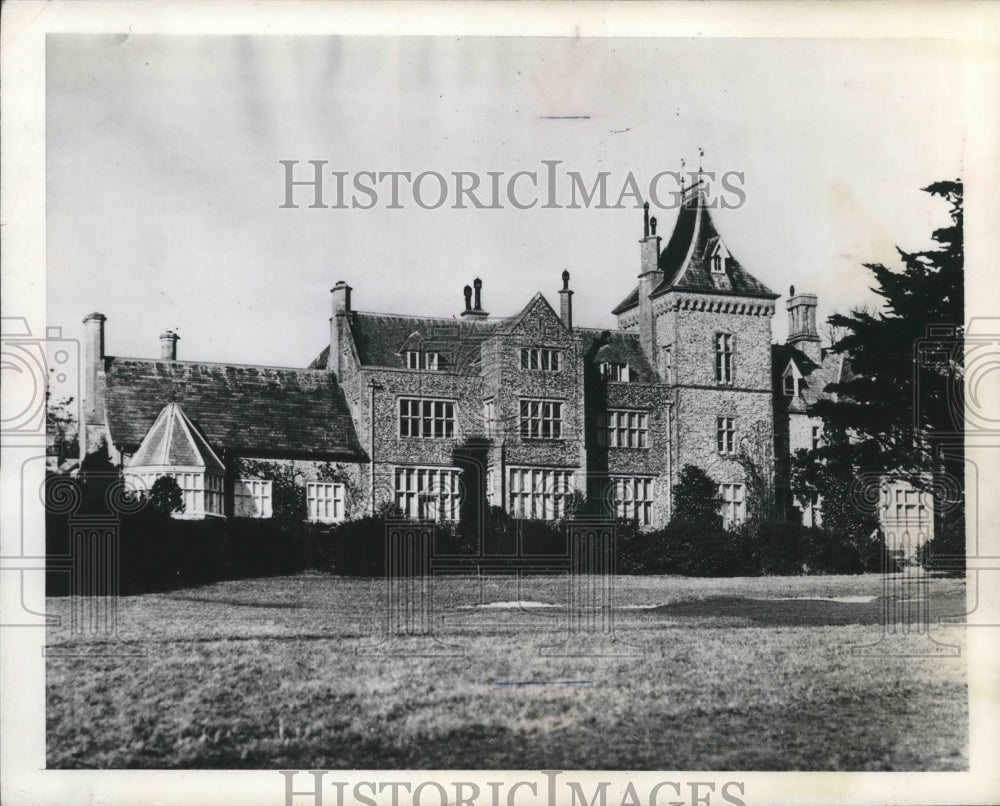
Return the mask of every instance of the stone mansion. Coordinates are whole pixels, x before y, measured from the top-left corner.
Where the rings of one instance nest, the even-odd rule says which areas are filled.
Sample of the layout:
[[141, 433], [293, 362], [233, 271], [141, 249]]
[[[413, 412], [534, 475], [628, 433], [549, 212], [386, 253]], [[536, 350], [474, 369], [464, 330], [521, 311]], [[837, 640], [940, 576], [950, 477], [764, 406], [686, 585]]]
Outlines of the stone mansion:
[[513, 315], [490, 315], [484, 308], [481, 281], [465, 287], [461, 315], [437, 317], [356, 311], [352, 287], [341, 281], [333, 287], [329, 343], [305, 369], [179, 361], [176, 333], [162, 333], [159, 360], [104, 355], [104, 315], [87, 316], [82, 451], [106, 445], [112, 460], [138, 485], [167, 474], [177, 479], [185, 496], [185, 517], [271, 516], [271, 481], [258, 471], [263, 463], [294, 464], [312, 520], [336, 521], [382, 510], [391, 503], [409, 517], [455, 520], [491, 504], [520, 517], [559, 519], [575, 493], [605, 501], [606, 511], [650, 527], [663, 526], [671, 516], [671, 490], [685, 464], [701, 467], [718, 483], [725, 521], [731, 525], [747, 517], [747, 481], [737, 457], [742, 450], [753, 450], [774, 464], [779, 502], [792, 517], [816, 518], [808, 506], [797, 508], [786, 490], [790, 452], [821, 440], [821, 422], [809, 416], [807, 407], [849, 370], [842, 357], [822, 351], [815, 322], [816, 296], [791, 292], [786, 304], [790, 325], [787, 344], [772, 345], [771, 324], [778, 296], [742, 266], [715, 227], [703, 189], [688, 189], [665, 246], [646, 208], [635, 289], [613, 309], [619, 327], [610, 331], [583, 327], [574, 321], [569, 272], [555, 278], [557, 304], [538, 292]]

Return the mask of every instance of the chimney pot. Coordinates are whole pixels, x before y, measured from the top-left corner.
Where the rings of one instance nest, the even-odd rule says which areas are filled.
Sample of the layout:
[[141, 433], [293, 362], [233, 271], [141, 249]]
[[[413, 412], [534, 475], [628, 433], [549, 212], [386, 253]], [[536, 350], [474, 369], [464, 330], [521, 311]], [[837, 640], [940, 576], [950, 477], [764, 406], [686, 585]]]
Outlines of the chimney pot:
[[476, 277], [473, 284], [474, 288], [474, 311], [482, 311], [481, 298], [482, 282], [480, 278]]
[[467, 285], [463, 288], [464, 300], [464, 310], [468, 311], [472, 310], [472, 290], [471, 286]]

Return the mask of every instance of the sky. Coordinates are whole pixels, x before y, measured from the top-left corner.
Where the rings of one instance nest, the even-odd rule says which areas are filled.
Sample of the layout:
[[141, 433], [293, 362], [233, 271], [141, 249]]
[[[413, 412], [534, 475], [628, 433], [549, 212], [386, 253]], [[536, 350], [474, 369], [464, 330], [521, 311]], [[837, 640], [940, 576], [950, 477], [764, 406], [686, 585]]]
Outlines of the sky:
[[[610, 188], [619, 188], [631, 170], [637, 178], [696, 165], [702, 148], [704, 170], [743, 173], [744, 205], [714, 213], [728, 248], [750, 273], [781, 295], [772, 330], [777, 341], [786, 333], [785, 301], [789, 286], [819, 295], [819, 317], [874, 303], [866, 261], [898, 265], [895, 248], [926, 249], [932, 229], [947, 223], [947, 206], [919, 190], [932, 182], [962, 176], [970, 70], [958, 45], [940, 41], [711, 39], [156, 36], [49, 34], [46, 51], [47, 320], [73, 338], [82, 336], [81, 319], [92, 310], [105, 313], [107, 354], [156, 357], [164, 328], [178, 332], [181, 359], [289, 366], [306, 366], [328, 341], [329, 290], [339, 279], [350, 283], [356, 310], [442, 316], [461, 313], [463, 285], [482, 278], [484, 308], [496, 315], [514, 314], [539, 290], [557, 307], [561, 271], [571, 271], [576, 324], [614, 328], [611, 310], [636, 284], [643, 213], [626, 200], [627, 209], [422, 209], [407, 198], [403, 209], [320, 209], [284, 209], [284, 160], [326, 160], [330, 171], [538, 172], [547, 159], [589, 178], [608, 170]], [[668, 237], [676, 211], [661, 212], [659, 234]]]

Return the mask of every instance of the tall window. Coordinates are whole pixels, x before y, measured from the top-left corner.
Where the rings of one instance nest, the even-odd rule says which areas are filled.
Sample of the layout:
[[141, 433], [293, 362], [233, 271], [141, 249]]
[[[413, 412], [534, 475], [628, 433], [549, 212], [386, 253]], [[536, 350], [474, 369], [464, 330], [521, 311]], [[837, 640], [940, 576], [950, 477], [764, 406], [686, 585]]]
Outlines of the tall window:
[[647, 412], [612, 410], [606, 414], [598, 415], [598, 422], [597, 441], [599, 446], [618, 448], [649, 448], [648, 423], [649, 416]]
[[600, 365], [602, 378], [607, 381], [628, 382], [631, 380], [630, 375], [631, 375], [629, 365], [625, 363], [609, 362], [605, 362]]
[[510, 514], [519, 518], [554, 520], [563, 517], [566, 513], [566, 504], [572, 493], [572, 473], [568, 471], [531, 468], [511, 468], [508, 496], [508, 505]]
[[520, 400], [520, 409], [521, 436], [526, 438], [555, 439], [562, 437], [562, 403], [557, 401], [539, 400]]
[[716, 333], [716, 379], [717, 383], [727, 385], [733, 383], [733, 338], [732, 334], [722, 333]]
[[494, 399], [489, 399], [484, 402], [483, 414], [484, 418], [484, 432], [487, 437], [492, 438], [496, 435], [496, 405]]
[[723, 260], [722, 256], [717, 254], [712, 259], [712, 269], [713, 273], [723, 273]]
[[722, 501], [721, 506], [724, 525], [728, 528], [743, 522], [746, 518], [745, 485], [738, 483], [724, 483], [719, 485], [719, 494]]
[[268, 480], [254, 479], [238, 479], [234, 487], [234, 513], [235, 517], [268, 518], [272, 517], [272, 482]]
[[343, 484], [331, 482], [307, 482], [306, 489], [307, 513], [310, 521], [321, 522], [339, 522], [345, 519], [345, 489]]
[[461, 489], [458, 470], [451, 468], [427, 468], [399, 467], [394, 470], [396, 504], [406, 518], [453, 521], [458, 520]]
[[796, 396], [797, 392], [797, 386], [796, 379], [793, 373], [790, 372], [783, 377], [783, 392], [785, 396]]
[[730, 455], [735, 453], [735, 418], [729, 417], [717, 417], [717, 449], [720, 454]]
[[815, 424], [812, 428], [812, 448], [815, 450], [820, 446], [822, 438], [821, 426], [815, 426]]
[[557, 372], [561, 369], [561, 354], [558, 350], [543, 348], [521, 348], [520, 353], [520, 364], [522, 370]]
[[453, 401], [400, 398], [399, 403], [400, 436], [424, 438], [453, 438], [455, 433], [455, 405]]
[[665, 347], [660, 350], [663, 381], [669, 384], [673, 383], [673, 359], [671, 347]]
[[613, 488], [613, 503], [616, 517], [635, 521], [643, 526], [652, 524], [653, 479], [644, 477], [613, 477], [611, 481]]

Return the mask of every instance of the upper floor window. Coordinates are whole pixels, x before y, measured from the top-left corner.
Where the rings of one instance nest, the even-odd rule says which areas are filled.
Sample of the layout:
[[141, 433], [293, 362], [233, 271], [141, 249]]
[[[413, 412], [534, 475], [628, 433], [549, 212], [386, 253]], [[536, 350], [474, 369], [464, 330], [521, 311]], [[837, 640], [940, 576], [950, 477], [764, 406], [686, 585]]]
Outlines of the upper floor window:
[[520, 400], [520, 411], [521, 436], [526, 438], [555, 439], [562, 437], [562, 403], [558, 401], [540, 400]]
[[561, 352], [557, 350], [544, 348], [521, 348], [520, 353], [520, 365], [522, 370], [555, 372], [561, 370]]
[[631, 375], [629, 365], [625, 363], [605, 362], [600, 365], [602, 379], [610, 381], [616, 381], [627, 382], [631, 380], [630, 375]]
[[611, 410], [605, 415], [598, 415], [597, 441], [599, 446], [619, 448], [649, 448], [648, 423], [648, 412]]
[[483, 405], [484, 431], [486, 436], [490, 438], [494, 437], [496, 433], [496, 405], [494, 399], [487, 399]]
[[439, 366], [439, 357], [438, 353], [432, 352], [424, 352], [413, 350], [408, 350], [405, 355], [407, 368], [412, 369], [438, 370]]
[[720, 454], [730, 455], [735, 453], [735, 418], [729, 417], [717, 417], [717, 449]]
[[797, 396], [797, 380], [793, 373], [788, 373], [783, 378], [783, 392], [785, 396]]
[[733, 380], [733, 338], [732, 334], [722, 333], [717, 333], [715, 346], [716, 360], [715, 371], [716, 369], [716, 381], [720, 384], [732, 384]]
[[723, 273], [723, 258], [721, 254], [717, 254], [712, 257], [712, 272], [719, 274]]
[[427, 400], [408, 398], [400, 398], [399, 403], [399, 418], [400, 436], [424, 438], [453, 438], [455, 433], [455, 405], [453, 401], [439, 400]]
[[822, 439], [822, 433], [821, 426], [812, 426], [812, 446], [813, 450], [814, 450], [820, 447]]

